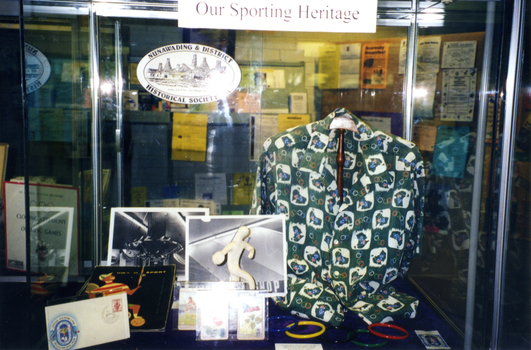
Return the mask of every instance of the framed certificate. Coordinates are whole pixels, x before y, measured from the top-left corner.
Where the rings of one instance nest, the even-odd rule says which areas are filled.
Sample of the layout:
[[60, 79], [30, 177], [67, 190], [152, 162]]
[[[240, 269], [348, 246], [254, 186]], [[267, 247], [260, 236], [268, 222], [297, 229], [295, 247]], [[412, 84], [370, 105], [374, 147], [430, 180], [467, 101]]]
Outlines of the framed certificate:
[[[58, 276], [77, 275], [79, 271], [79, 260], [78, 217], [79, 213], [78, 204], [78, 189], [70, 186], [34, 184], [29, 184], [30, 212], [30, 253], [31, 259], [30, 271]], [[4, 182], [5, 206], [6, 260], [6, 268], [25, 272], [28, 268], [26, 264], [26, 219], [24, 183], [12, 182]]]

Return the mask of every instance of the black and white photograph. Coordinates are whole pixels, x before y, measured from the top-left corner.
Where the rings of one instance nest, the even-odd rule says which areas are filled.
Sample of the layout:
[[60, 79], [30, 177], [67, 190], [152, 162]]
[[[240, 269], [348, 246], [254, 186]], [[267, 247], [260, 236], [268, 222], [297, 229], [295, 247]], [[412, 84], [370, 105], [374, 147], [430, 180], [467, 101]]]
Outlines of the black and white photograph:
[[286, 288], [287, 274], [285, 228], [285, 218], [281, 215], [264, 216], [254, 215], [237, 215], [229, 216], [190, 217], [187, 222], [186, 257], [186, 280], [192, 282], [198, 281], [209, 282], [243, 282], [247, 284], [247, 288], [271, 293], [271, 296], [284, 296], [287, 292]]
[[176, 275], [179, 280], [185, 277], [186, 221], [190, 216], [209, 216], [209, 211], [205, 208], [112, 208], [107, 266], [145, 266], [176, 265]]

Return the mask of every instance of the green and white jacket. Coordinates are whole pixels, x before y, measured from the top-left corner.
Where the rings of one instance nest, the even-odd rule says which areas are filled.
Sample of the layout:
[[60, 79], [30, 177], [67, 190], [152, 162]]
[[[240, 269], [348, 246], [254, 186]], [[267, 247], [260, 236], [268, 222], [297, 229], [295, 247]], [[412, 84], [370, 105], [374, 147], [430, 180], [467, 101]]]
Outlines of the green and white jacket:
[[[395, 290], [389, 283], [408, 270], [411, 259], [420, 253], [423, 223], [424, 169], [420, 152], [414, 144], [398, 137], [373, 129], [345, 109], [337, 109], [323, 120], [293, 128], [268, 139], [264, 144], [257, 171], [257, 182], [253, 196], [251, 214], [282, 214], [286, 216], [287, 233], [288, 295], [277, 300], [280, 306], [293, 312], [337, 326], [344, 320], [345, 308], [354, 311], [368, 323], [387, 322], [398, 317], [415, 317], [418, 300]], [[348, 117], [353, 119], [358, 129], [358, 133], [346, 130], [344, 137], [345, 162], [343, 172], [343, 202], [340, 207], [336, 177], [338, 131], [328, 129], [334, 117]]]

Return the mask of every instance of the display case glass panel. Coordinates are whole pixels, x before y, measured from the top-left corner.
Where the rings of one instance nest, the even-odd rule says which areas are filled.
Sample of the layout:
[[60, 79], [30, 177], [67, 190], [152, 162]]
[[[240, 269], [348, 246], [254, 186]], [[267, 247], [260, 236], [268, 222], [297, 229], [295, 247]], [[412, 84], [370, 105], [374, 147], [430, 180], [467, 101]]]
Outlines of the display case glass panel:
[[[49, 216], [38, 217], [32, 223], [31, 250], [39, 253], [36, 261], [32, 256], [32, 272], [43, 274], [58, 275], [58, 271], [46, 271], [53, 266], [65, 266], [67, 276], [80, 276], [86, 262], [91, 262], [93, 258], [92, 214], [93, 210], [92, 179], [91, 122], [91, 75], [89, 51], [88, 10], [86, 6], [75, 8], [63, 8], [63, 14], [59, 13], [43, 15], [29, 5], [24, 14], [24, 33], [26, 65], [26, 77], [28, 129], [28, 165], [27, 172], [29, 181], [36, 189], [30, 192], [30, 207], [42, 213], [55, 207], [72, 208], [71, 218], [58, 220], [64, 223], [63, 227], [41, 227], [42, 221], [58, 224], [54, 217], [60, 213], [51, 212]], [[59, 240], [50, 239], [54, 236], [63, 238]]]
[[530, 300], [531, 288], [529, 276], [531, 272], [530, 255], [530, 242], [529, 229], [531, 215], [529, 203], [531, 199], [528, 185], [530, 180], [531, 142], [530, 143], [531, 117], [530, 92], [531, 76], [528, 68], [529, 64], [529, 52], [531, 47], [530, 28], [530, 9], [526, 6], [519, 8], [521, 37], [520, 41], [513, 39], [512, 44], [519, 48], [512, 51], [511, 61], [517, 63], [511, 66], [517, 73], [518, 78], [514, 82], [514, 115], [504, 122], [505, 127], [516, 131], [512, 134], [505, 131], [504, 144], [511, 146], [499, 150], [499, 156], [503, 161], [500, 165], [501, 173], [505, 173], [509, 186], [505, 192], [506, 196], [504, 203], [505, 224], [506, 230], [504, 235], [499, 237], [497, 241], [497, 276], [503, 276], [500, 282], [499, 293], [494, 296], [496, 309], [495, 316], [500, 315], [499, 319], [495, 317], [493, 329], [498, 335], [496, 346], [500, 349], [523, 349], [528, 347], [530, 340], [531, 318], [530, 314], [531, 306]]
[[[413, 265], [408, 277], [440, 311], [450, 324], [465, 337], [465, 344], [489, 342], [479, 330], [488, 325], [491, 296], [485, 289], [489, 284], [488, 277], [491, 271], [493, 248], [487, 244], [493, 237], [493, 218], [489, 214], [493, 209], [493, 190], [496, 179], [492, 177], [492, 151], [496, 146], [496, 96], [487, 91], [493, 91], [498, 83], [496, 62], [500, 61], [501, 42], [492, 41], [492, 33], [500, 29], [502, 19], [494, 15], [492, 3], [488, 11], [467, 12], [451, 11], [460, 7], [448, 6], [443, 17], [438, 17], [438, 10], [421, 16], [417, 49], [417, 66], [414, 96], [412, 139], [422, 150], [426, 171], [426, 193], [424, 211], [424, 239], [423, 254]], [[476, 8], [481, 9], [485, 4], [478, 4]]]

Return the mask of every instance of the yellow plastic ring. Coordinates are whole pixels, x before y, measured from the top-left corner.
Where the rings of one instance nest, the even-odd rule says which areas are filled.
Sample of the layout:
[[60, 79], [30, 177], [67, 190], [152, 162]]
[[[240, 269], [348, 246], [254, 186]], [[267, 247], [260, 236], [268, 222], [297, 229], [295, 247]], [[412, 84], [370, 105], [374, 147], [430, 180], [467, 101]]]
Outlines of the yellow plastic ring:
[[[301, 339], [305, 339], [317, 337], [324, 333], [326, 329], [326, 327], [322, 324], [318, 322], [310, 321], [299, 321], [297, 326], [310, 325], [317, 326], [321, 328], [318, 332], [309, 334], [294, 334], [290, 332], [287, 331], [285, 332], [289, 337]], [[293, 323], [287, 326], [289, 329], [292, 325], [296, 325]]]

